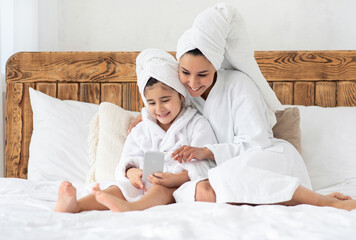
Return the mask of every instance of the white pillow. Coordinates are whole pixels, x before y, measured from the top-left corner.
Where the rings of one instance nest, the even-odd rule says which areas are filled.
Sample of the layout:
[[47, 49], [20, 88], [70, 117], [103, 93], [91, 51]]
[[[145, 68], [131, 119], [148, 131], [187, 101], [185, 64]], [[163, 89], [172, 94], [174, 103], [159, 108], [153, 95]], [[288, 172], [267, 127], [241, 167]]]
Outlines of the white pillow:
[[301, 124], [301, 134], [302, 154], [310, 175], [312, 185], [314, 190], [318, 190], [332, 185], [341, 183], [351, 178], [356, 178], [356, 107], [343, 107], [325, 108], [314, 106], [298, 106], [300, 110]]
[[63, 101], [30, 88], [30, 97], [33, 114], [33, 131], [29, 151], [28, 179], [33, 180], [67, 180], [73, 182], [85, 183], [86, 174], [89, 170], [90, 161], [87, 143], [87, 139], [89, 132], [89, 122], [98, 110], [98, 105], [76, 101], [68, 100]]
[[87, 179], [87, 184], [97, 181], [115, 181], [115, 169], [120, 160], [121, 154], [126, 138], [128, 129], [131, 122], [139, 113], [125, 110], [114, 104], [108, 102], [104, 102], [100, 104], [98, 113], [94, 117], [90, 125], [89, 142], [90, 152], [92, 161], [90, 170]]

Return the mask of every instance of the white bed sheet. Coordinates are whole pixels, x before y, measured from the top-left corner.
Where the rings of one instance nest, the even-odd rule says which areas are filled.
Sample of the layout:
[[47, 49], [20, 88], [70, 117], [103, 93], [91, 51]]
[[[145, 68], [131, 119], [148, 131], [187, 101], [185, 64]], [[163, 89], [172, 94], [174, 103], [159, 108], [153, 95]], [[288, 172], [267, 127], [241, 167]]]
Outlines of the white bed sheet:
[[[138, 211], [126, 213], [113, 213], [109, 211], [94, 211], [77, 214], [58, 213], [52, 212], [55, 204], [59, 182], [33, 182], [26, 180], [0, 178], [0, 239], [152, 239], [241, 239], [340, 239], [347, 240], [356, 239], [356, 211], [348, 211], [325, 207], [318, 207], [303, 205], [294, 207], [274, 206], [233, 206], [226, 204], [201, 203], [177, 204], [156, 207], [143, 211]], [[349, 185], [348, 194], [356, 196], [356, 182], [344, 185], [344, 191]], [[87, 193], [83, 185], [74, 184], [78, 190], [79, 197]]]

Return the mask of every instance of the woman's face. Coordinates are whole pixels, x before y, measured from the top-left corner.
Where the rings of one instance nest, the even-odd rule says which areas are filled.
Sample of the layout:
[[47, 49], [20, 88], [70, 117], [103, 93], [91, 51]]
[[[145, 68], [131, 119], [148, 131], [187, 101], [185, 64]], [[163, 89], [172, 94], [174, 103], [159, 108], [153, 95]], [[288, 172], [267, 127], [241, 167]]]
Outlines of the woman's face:
[[201, 55], [195, 56], [189, 53], [184, 55], [180, 58], [179, 67], [179, 76], [180, 80], [184, 85], [187, 89], [189, 93], [192, 97], [196, 97], [201, 96], [206, 99], [210, 91], [213, 86], [216, 71], [214, 67], [206, 57]]

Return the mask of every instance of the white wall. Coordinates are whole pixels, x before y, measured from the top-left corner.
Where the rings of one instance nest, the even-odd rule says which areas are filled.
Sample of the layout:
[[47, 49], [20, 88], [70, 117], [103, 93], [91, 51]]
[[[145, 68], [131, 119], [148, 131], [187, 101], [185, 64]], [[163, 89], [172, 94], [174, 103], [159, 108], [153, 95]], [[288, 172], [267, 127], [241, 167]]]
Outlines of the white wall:
[[[46, 10], [41, 11], [40, 16], [41, 18], [39, 31], [40, 50], [57, 50], [64, 51], [68, 50], [95, 51], [135, 51], [150, 47], [157, 47], [167, 50], [175, 50], [177, 39], [191, 24], [195, 16], [201, 11], [219, 1], [215, 0], [125, 0], [60, 0], [54, 1], [40, 0], [40, 6], [46, 5]], [[245, 18], [250, 35], [256, 50], [299, 50], [356, 49], [356, 0], [271, 0], [267, 1], [261, 0], [225, 0], [238, 8], [240, 12]]]
[[[4, 94], [4, 67], [7, 59], [14, 53], [20, 51], [139, 51], [152, 46], [166, 50], [175, 50], [177, 39], [191, 24], [194, 18], [199, 12], [216, 3], [222, 1], [216, 0], [0, 0], [0, 20], [1, 88]], [[256, 50], [356, 50], [356, 0], [256, 0], [225, 0], [236, 7], [245, 18], [250, 37]], [[0, 176], [3, 172], [3, 137], [0, 137]], [[0, 127], [4, 124], [4, 117], [0, 117]], [[0, 128], [0, 135], [3, 136], [3, 128]]]

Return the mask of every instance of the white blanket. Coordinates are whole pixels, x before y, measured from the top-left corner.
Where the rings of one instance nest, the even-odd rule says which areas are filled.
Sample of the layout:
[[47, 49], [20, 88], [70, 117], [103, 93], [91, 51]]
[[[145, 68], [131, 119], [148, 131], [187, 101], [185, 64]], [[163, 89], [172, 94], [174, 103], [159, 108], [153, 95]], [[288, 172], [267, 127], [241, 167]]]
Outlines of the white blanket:
[[[328, 240], [333, 239], [354, 240], [356, 235], [356, 210], [349, 212], [327, 207], [318, 207], [303, 205], [295, 207], [273, 206], [233, 206], [226, 204], [202, 203], [185, 203], [154, 207], [148, 210], [123, 213], [113, 213], [109, 211], [91, 211], [78, 214], [60, 213], [53, 212], [55, 204], [59, 182], [33, 182], [26, 180], [0, 178], [0, 239], [10, 240], [15, 239], [47, 239], [71, 239], [75, 240], [86, 239], [153, 239], [157, 240], [164, 239], [180, 240], [201, 239], [205, 240], [228, 239], [299, 239], [309, 239]], [[356, 180], [349, 184], [349, 194], [356, 198]], [[76, 184], [78, 195], [80, 197], [86, 194], [84, 186]]]

